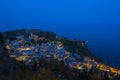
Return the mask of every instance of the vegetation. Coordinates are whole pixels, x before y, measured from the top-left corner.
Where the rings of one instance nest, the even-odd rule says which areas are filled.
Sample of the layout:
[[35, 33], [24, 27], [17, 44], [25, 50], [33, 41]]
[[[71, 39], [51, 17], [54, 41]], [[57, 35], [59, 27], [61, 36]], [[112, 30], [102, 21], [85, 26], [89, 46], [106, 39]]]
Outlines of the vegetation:
[[[105, 62], [101, 60], [103, 59], [101, 59], [95, 55], [88, 49], [87, 45], [83, 47], [81, 43], [83, 42], [79, 40], [70, 40], [66, 38], [62, 37], [56, 37], [56, 34], [52, 32], [48, 31], [45, 31], [47, 32], [37, 29], [29, 29], [31, 30], [25, 29], [21, 29], [23, 30], [9, 31], [11, 32], [5, 31], [7, 32], [3, 32], [3, 34], [5, 37], [5, 39], [14, 40], [15, 40], [17, 35], [22, 35], [29, 36], [30, 35], [29, 32], [33, 32], [31, 33], [38, 35], [39, 37], [43, 37], [46, 39], [43, 41], [39, 41], [41, 40], [37, 41], [37, 43], [46, 42], [58, 41], [62, 42], [63, 45], [65, 49], [72, 53], [77, 53], [81, 55], [81, 57], [87, 56], [91, 58], [94, 58], [96, 61], [104, 63]], [[36, 41], [32, 40], [33, 43], [36, 43], [34, 42]]]
[[[42, 59], [39, 60], [39, 63], [34, 62], [33, 66], [31, 67], [26, 66], [23, 62], [19, 62], [15, 60], [9, 58], [7, 50], [6, 50], [4, 45], [3, 45], [5, 40], [4, 39], [1, 33], [0, 34], [0, 48], [3, 47], [5, 48], [3, 49], [1, 49], [0, 58], [0, 79], [3, 80], [118, 80], [120, 79], [119, 76], [118, 76], [113, 79], [108, 79], [108, 75], [106, 75], [106, 72], [101, 72], [101, 71], [94, 67], [90, 72], [87, 72], [86, 68], [83, 72], [81, 72], [78, 70], [74, 69], [70, 69], [66, 66], [62, 63], [64, 62], [60, 62], [53, 60], [49, 61]], [[46, 41], [60, 41], [64, 45], [65, 49], [72, 53], [77, 53], [81, 55], [82, 57], [87, 56], [95, 59], [100, 62], [102, 62], [102, 60], [97, 57], [93, 54], [91, 52], [87, 47], [88, 46], [82, 46], [81, 43], [83, 43], [79, 40], [70, 40], [66, 38], [56, 38], [56, 35], [52, 32], [44, 32], [40, 30], [34, 29], [36, 30], [31, 29], [34, 31], [31, 31], [35, 34], [39, 35], [40, 37], [44, 37], [48, 40]], [[16, 36], [20, 34], [23, 35], [27, 36], [31, 35], [26, 33], [30, 30], [23, 29], [22, 30], [18, 30], [10, 32], [4, 32], [3, 34], [5, 37], [5, 39], [9, 39], [12, 40], [16, 39], [15, 35]], [[104, 75], [102, 74], [104, 73]]]

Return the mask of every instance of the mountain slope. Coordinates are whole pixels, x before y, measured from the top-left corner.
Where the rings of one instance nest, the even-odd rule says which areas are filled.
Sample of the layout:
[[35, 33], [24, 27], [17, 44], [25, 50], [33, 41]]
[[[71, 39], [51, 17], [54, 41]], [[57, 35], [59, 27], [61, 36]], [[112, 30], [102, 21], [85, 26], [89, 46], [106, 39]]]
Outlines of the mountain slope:
[[[54, 41], [58, 41], [62, 42], [64, 48], [70, 52], [73, 53], [77, 53], [81, 55], [81, 57], [86, 57], [87, 56], [94, 59], [99, 62], [102, 62], [103, 63], [102, 59], [98, 58], [100, 57], [95, 56], [95, 54], [94, 54], [88, 49], [87, 44], [83, 43], [84, 42], [86, 41], [81, 41], [76, 39], [75, 41], [74, 39], [72, 40], [62, 37], [57, 37], [55, 33], [48, 31], [44, 31], [37, 29], [23, 29], [21, 30], [11, 31], [3, 32], [3, 34], [5, 37], [5, 39], [14, 40], [15, 40], [17, 35], [25, 35], [27, 38], [30, 34], [31, 31], [33, 34], [40, 36], [38, 37], [43, 37], [47, 40], [44, 42], [49, 42], [50, 40], [50, 42]], [[37, 42], [40, 43], [41, 43], [41, 41]], [[83, 47], [82, 43], [83, 44], [85, 45]]]

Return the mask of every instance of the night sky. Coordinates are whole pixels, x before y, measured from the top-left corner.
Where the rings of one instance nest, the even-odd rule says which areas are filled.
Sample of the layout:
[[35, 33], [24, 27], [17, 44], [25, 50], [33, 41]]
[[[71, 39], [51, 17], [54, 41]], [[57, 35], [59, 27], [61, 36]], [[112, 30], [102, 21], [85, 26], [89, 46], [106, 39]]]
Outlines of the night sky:
[[64, 36], [70, 38], [78, 38], [82, 40], [89, 40], [89, 45], [88, 43], [89, 48], [93, 51], [93, 53], [101, 57], [109, 63], [120, 67], [120, 64], [118, 64], [120, 61], [120, 13], [120, 0], [0, 0], [0, 30], [3, 31], [10, 30], [14, 30], [24, 28], [36, 28], [44, 30], [56, 32], [55, 33], [60, 36]]

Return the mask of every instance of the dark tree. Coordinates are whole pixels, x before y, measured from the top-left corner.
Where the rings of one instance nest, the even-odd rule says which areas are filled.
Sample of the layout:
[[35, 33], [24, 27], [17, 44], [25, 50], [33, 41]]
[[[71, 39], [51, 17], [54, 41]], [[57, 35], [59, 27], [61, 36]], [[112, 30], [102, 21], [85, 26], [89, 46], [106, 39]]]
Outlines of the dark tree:
[[7, 77], [4, 76], [10, 75], [9, 74], [12, 70], [12, 65], [11, 60], [8, 53], [6, 48], [5, 47], [5, 43], [4, 45], [5, 41], [4, 38], [1, 32], [0, 33], [0, 77], [4, 77], [3, 78], [2, 80], [6, 79]]
[[108, 72], [104, 72], [104, 79], [102, 80], [110, 80], [108, 76]]

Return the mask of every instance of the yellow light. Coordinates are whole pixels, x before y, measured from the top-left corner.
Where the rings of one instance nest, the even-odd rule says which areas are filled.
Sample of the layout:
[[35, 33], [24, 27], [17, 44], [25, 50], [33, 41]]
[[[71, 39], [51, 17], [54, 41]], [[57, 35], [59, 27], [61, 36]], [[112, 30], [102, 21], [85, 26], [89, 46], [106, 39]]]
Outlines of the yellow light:
[[65, 55], [64, 60], [68, 58], [68, 56], [66, 56]]
[[30, 48], [26, 48], [26, 50], [32, 50]]
[[21, 61], [26, 61], [24, 60], [30, 57], [28, 56], [20, 56], [16, 58], [16, 60]]
[[21, 51], [26, 50], [32, 50], [29, 48], [19, 48], [17, 49]]
[[55, 55], [54, 53], [54, 59], [58, 58], [57, 57], [56, 53]]
[[77, 66], [77, 69], [82, 70], [84, 68], [81, 66]]
[[8, 49], [10, 49], [10, 46], [8, 45], [5, 47]]

